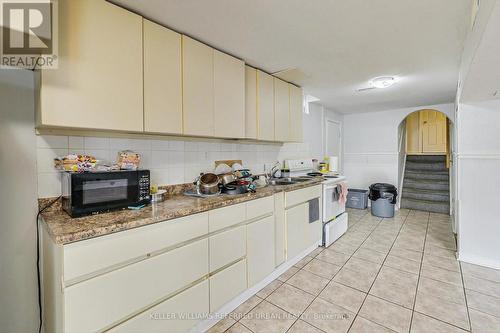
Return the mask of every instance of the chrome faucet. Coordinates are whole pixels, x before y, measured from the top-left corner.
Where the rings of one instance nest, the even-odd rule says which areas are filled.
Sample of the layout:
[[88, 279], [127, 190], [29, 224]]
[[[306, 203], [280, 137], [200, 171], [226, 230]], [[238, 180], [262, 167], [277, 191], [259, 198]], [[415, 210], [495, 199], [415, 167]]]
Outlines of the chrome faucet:
[[269, 178], [276, 178], [275, 176], [277, 172], [281, 169], [281, 164], [278, 160], [273, 166], [271, 169], [269, 174]]

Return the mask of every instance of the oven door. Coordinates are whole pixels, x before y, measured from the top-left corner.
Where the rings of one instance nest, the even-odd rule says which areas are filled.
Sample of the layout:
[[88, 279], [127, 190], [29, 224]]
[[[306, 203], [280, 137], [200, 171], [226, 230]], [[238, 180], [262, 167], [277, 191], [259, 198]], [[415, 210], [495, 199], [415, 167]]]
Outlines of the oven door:
[[340, 185], [336, 184], [323, 184], [323, 222], [325, 223], [333, 219], [341, 214], [345, 212], [345, 204], [341, 205], [339, 202], [340, 192], [341, 194]]
[[72, 174], [72, 216], [81, 216], [99, 212], [103, 212], [120, 208], [124, 208], [137, 202], [139, 197], [138, 174], [136, 171], [122, 171], [118, 172], [88, 173]]

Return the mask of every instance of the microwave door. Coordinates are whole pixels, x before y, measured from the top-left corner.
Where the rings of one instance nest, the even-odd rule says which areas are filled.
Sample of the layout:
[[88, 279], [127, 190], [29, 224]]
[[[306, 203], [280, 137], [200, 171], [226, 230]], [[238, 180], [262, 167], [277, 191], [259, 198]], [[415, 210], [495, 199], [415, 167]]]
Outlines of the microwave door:
[[125, 178], [121, 179], [114, 179], [98, 180], [83, 182], [82, 187], [82, 202], [83, 206], [113, 202], [117, 201], [122, 202], [128, 200], [128, 179]]

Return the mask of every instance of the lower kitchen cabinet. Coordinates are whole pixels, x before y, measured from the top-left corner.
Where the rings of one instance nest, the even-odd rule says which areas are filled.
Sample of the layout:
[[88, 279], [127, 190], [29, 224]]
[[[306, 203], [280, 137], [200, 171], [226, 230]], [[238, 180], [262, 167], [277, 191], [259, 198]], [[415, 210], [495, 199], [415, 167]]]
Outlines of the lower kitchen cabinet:
[[248, 281], [248, 286], [251, 287], [262, 280], [267, 276], [272, 273], [275, 267], [275, 225], [274, 216], [271, 216], [247, 225], [247, 247]]
[[210, 286], [210, 311], [213, 312], [217, 310], [222, 306], [240, 294], [247, 289], [247, 267], [246, 260], [243, 259], [219, 272], [209, 278]]
[[274, 195], [274, 200], [275, 210], [274, 214], [275, 218], [275, 265], [276, 267], [285, 262], [286, 258], [286, 243], [285, 220], [285, 210], [284, 193], [280, 192]]
[[64, 292], [65, 332], [95, 332], [109, 327], [138, 310], [144, 308], [158, 300], [169, 295], [202, 278], [208, 274], [208, 239], [203, 239], [173, 250], [91, 279], [65, 288]]
[[209, 238], [210, 268], [210, 272], [213, 272], [245, 256], [246, 252], [246, 226], [241, 226], [217, 234]]
[[287, 241], [286, 244], [286, 254], [287, 260], [293, 258], [298, 255], [308, 247], [307, 241], [308, 239], [307, 221], [308, 215], [308, 203], [303, 203], [286, 210], [285, 215], [286, 237]]
[[183, 333], [188, 331], [202, 319], [204, 319], [196, 316], [209, 313], [209, 283], [207, 279], [172, 297], [110, 330], [109, 332], [118, 333], [135, 333], [139, 332], [158, 333]]

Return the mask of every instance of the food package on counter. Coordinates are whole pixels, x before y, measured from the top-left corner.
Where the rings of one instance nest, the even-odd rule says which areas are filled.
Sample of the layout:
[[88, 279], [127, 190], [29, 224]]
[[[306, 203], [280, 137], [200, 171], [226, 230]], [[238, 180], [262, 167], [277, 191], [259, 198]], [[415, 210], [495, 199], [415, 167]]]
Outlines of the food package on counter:
[[120, 151], [118, 154], [117, 164], [120, 169], [125, 170], [136, 170], [139, 168], [140, 162], [141, 157], [140, 154], [129, 150], [124, 150], [126, 151]]
[[97, 161], [95, 157], [88, 155], [70, 154], [63, 157], [58, 157], [54, 159], [55, 168], [64, 171], [71, 171], [76, 172], [91, 171], [95, 169]]

